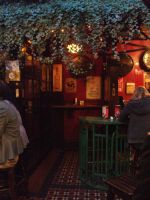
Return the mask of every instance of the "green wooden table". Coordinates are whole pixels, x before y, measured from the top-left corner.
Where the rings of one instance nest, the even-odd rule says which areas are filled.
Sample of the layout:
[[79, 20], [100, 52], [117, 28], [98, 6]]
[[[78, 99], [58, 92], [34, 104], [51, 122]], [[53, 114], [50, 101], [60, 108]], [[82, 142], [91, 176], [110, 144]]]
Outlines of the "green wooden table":
[[79, 170], [80, 168], [80, 178], [83, 182], [96, 188], [97, 187], [105, 190], [105, 186], [103, 180], [111, 176], [119, 175], [123, 173], [127, 170], [128, 166], [128, 146], [127, 144], [126, 123], [120, 122], [117, 120], [104, 119], [100, 117], [87, 116], [85, 117], [80, 117], [79, 122], [80, 120], [80, 165]]

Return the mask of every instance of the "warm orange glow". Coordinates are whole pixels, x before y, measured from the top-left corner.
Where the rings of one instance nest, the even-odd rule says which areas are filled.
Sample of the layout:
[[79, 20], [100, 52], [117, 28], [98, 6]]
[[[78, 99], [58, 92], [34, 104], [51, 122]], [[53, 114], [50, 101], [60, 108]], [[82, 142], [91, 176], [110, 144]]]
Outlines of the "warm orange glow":
[[28, 43], [31, 44], [32, 43], [31, 40], [28, 40]]
[[26, 52], [26, 47], [24, 47], [20, 50], [24, 53]]
[[78, 62], [79, 61], [79, 57], [75, 57], [73, 60], [74, 62]]
[[32, 56], [30, 55], [28, 55], [27, 58], [28, 61], [32, 61]]
[[137, 61], [135, 62], [134, 63], [135, 66], [139, 66], [139, 62]]

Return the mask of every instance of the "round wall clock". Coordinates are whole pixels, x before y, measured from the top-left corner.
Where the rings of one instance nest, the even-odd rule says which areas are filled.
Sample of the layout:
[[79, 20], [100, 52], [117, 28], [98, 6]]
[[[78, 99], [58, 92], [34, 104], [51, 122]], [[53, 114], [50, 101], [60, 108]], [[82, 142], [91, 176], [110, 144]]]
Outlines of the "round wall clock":
[[150, 71], [150, 50], [147, 50], [146, 52], [145, 50], [141, 57], [141, 63], [140, 61], [141, 67], [144, 71]]

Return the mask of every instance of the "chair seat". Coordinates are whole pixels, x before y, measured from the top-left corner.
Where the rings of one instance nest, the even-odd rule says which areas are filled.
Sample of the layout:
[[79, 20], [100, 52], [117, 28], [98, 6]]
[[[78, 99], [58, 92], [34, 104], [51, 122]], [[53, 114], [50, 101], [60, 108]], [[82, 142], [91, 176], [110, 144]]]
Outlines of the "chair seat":
[[128, 200], [132, 199], [133, 196], [137, 186], [137, 182], [135, 176], [129, 175], [125, 175], [123, 176], [115, 177], [105, 180], [105, 183], [109, 186], [108, 191], [107, 200], [114, 200], [115, 198], [115, 194], [122, 198], [124, 200]]
[[136, 182], [137, 184], [135, 177], [129, 175], [125, 175], [125, 176], [116, 177], [111, 179], [106, 180], [105, 182], [110, 186], [111, 186], [111, 187], [123, 192], [123, 193], [127, 193], [130, 197], [131, 196], [133, 195], [136, 188]]

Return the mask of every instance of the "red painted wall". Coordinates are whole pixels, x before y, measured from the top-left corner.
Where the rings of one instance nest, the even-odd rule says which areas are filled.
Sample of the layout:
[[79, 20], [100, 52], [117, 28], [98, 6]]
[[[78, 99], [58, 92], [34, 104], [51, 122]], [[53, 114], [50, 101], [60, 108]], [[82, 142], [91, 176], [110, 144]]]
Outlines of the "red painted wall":
[[64, 137], [65, 143], [75, 143], [73, 142], [78, 143], [79, 141], [79, 117], [82, 116], [100, 116], [100, 110], [98, 109], [94, 110], [96, 109], [86, 110], [88, 109], [83, 109], [81, 110], [71, 110], [73, 111], [69, 113], [68, 111], [64, 111]]
[[[100, 110], [98, 109], [90, 109], [92, 110], [86, 109], [82, 109], [78, 110], [74, 110], [70, 111], [65, 110], [64, 113], [64, 138], [66, 143], [77, 142], [79, 141], [79, 117], [82, 116], [88, 116], [86, 115], [93, 116], [100, 116]], [[77, 78], [77, 89], [75, 93], [66, 93], [64, 87], [64, 101], [67, 105], [67, 103], [72, 104], [74, 103], [74, 99], [77, 98], [79, 103], [80, 100], [84, 100], [86, 102], [84, 103], [89, 103], [86, 99], [86, 79], [85, 77], [83, 78]], [[101, 76], [102, 70], [102, 60], [98, 59], [100, 60], [97, 60], [95, 70], [88, 76]], [[65, 66], [64, 71], [64, 76], [63, 78], [65, 83], [65, 79], [68, 78], [73, 77], [71, 76]], [[100, 100], [90, 100], [90, 103], [94, 103], [99, 104], [100, 102]]]
[[[65, 87], [64, 90], [64, 102], [66, 102], [70, 103], [74, 101], [74, 98], [77, 98], [78, 100], [82, 100], [86, 101], [86, 77], [82, 77], [84, 78], [79, 78], [75, 79], [77, 80], [77, 89], [76, 93], [66, 93], [65, 91]], [[91, 76], [101, 76], [102, 70], [102, 60], [100, 59], [96, 61], [96, 66], [94, 70], [88, 75]], [[66, 78], [72, 77], [72, 76], [66, 68], [65, 66], [64, 69], [64, 83]], [[93, 101], [94, 103], [94, 100]]]
[[[144, 71], [140, 68], [140, 64], [139, 61], [140, 57], [143, 52], [143, 50], [138, 50], [136, 51], [127, 53], [132, 57], [134, 64], [132, 71], [129, 74], [122, 78], [123, 81], [122, 92], [118, 92], [119, 97], [120, 96], [123, 96], [126, 101], [128, 101], [131, 97], [133, 95], [126, 94], [126, 83], [135, 83], [135, 86], [144, 86]], [[134, 50], [142, 48], [142, 46], [150, 47], [150, 40], [134, 40], [136, 41], [131, 41], [129, 42], [133, 44], [142, 45], [140, 46], [122, 45], [118, 46], [119, 51], [127, 50]]]
[[[100, 115], [100, 111], [99, 109], [95, 110], [88, 110], [84, 109], [86, 110], [73, 110], [70, 114], [66, 111], [64, 111], [64, 137], [66, 142], [77, 142], [79, 139], [79, 116], [83, 116], [88, 115], [98, 116]], [[144, 85], [144, 71], [140, 69], [139, 63], [139, 59], [143, 51], [141, 49], [140, 51], [136, 51], [128, 53], [132, 58], [134, 63], [133, 69], [132, 70], [129, 74], [122, 78], [123, 83], [122, 86], [122, 91], [118, 93], [118, 95], [123, 96], [126, 101], [130, 99], [132, 95], [126, 94], [126, 83], [135, 83], [135, 86], [139, 86]], [[66, 93], [64, 87], [64, 102], [66, 103], [73, 104], [75, 97], [79, 100], [84, 100], [86, 103], [86, 78], [81, 78], [77, 79], [77, 89], [76, 93]], [[101, 76], [102, 70], [102, 60], [99, 59], [96, 64], [96, 66], [95, 70], [91, 75]], [[118, 47], [119, 51], [130, 50], [135, 50], [141, 48], [140, 46], [121, 45], [119, 46]], [[134, 40], [136, 41], [130, 41], [130, 43], [147, 46], [150, 46], [150, 41], [140, 41]], [[72, 77], [66, 69], [65, 67], [64, 69], [64, 75], [63, 80], [65, 83], [65, 78]], [[99, 103], [100, 101], [101, 100], [96, 101], [92, 100], [91, 103]]]

